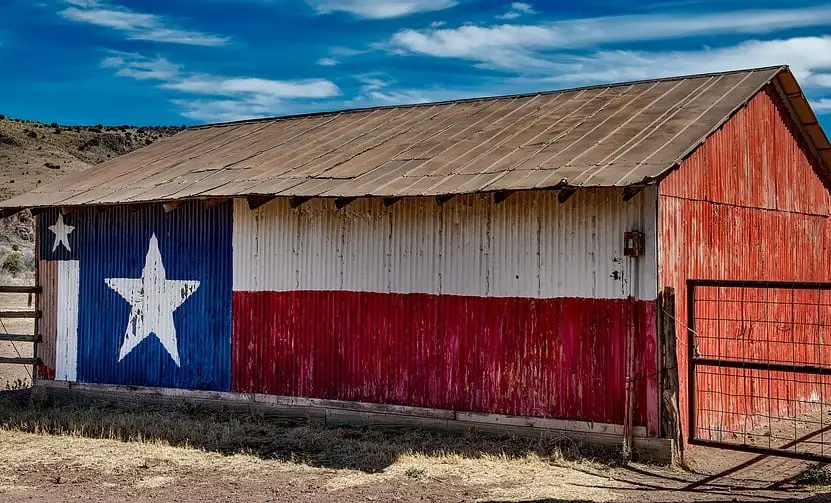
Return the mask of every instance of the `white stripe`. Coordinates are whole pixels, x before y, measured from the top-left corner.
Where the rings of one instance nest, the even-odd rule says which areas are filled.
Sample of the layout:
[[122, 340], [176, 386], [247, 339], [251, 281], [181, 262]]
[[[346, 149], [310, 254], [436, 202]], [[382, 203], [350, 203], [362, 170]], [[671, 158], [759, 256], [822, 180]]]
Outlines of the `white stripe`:
[[79, 277], [79, 261], [58, 261], [57, 282], [57, 329], [56, 352], [56, 380], [77, 381], [78, 323]]
[[[500, 204], [494, 204], [492, 195], [482, 194], [457, 197], [439, 207], [434, 198], [407, 198], [387, 209], [379, 199], [361, 199], [338, 211], [330, 200], [315, 199], [293, 210], [285, 199], [278, 199], [252, 212], [242, 200], [234, 204], [234, 291], [347, 291], [389, 293], [418, 293], [494, 297], [553, 298], [562, 297], [655, 299], [657, 290], [656, 227], [657, 190], [649, 187], [629, 202], [623, 202], [620, 189], [582, 189], [563, 205], [552, 191], [518, 192]], [[646, 236], [645, 255], [637, 259], [624, 257], [624, 231], [641, 230]]]

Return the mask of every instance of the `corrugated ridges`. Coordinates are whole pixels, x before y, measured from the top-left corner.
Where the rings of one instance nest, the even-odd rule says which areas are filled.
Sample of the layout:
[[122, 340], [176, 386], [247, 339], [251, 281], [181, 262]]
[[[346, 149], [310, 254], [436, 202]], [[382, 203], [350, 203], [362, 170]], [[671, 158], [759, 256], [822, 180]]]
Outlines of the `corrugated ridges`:
[[422, 196], [574, 186], [623, 186], [651, 182], [676, 165], [785, 67], [777, 67], [514, 96], [340, 112], [195, 128], [79, 174], [72, 175], [29, 194], [0, 203], [0, 208], [136, 203], [198, 198], [215, 198], [255, 195], [313, 197]]
[[337, 212], [331, 201], [316, 200], [295, 211], [286, 201], [278, 200], [251, 211], [243, 200], [234, 202], [234, 291], [339, 291], [514, 298], [543, 298], [570, 297], [615, 299], [632, 298], [655, 300], [657, 259], [653, 241], [647, 245], [637, 268], [624, 255], [622, 236], [626, 230], [639, 229], [651, 237], [656, 230], [656, 190], [651, 187], [626, 203], [614, 188], [581, 191], [564, 204], [558, 204], [556, 195], [547, 190], [517, 193], [499, 205], [485, 195], [464, 195], [441, 205], [426, 199], [410, 199], [386, 208], [380, 200], [365, 199]]

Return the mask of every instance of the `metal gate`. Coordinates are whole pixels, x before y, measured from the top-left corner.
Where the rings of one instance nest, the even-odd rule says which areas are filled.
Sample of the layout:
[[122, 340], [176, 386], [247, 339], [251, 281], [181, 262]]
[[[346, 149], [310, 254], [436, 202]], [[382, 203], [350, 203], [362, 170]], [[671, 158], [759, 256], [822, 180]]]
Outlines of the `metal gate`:
[[687, 285], [689, 443], [763, 454], [768, 454], [819, 461], [831, 461], [831, 345], [827, 339], [831, 339], [831, 283], [704, 280], [688, 280]]

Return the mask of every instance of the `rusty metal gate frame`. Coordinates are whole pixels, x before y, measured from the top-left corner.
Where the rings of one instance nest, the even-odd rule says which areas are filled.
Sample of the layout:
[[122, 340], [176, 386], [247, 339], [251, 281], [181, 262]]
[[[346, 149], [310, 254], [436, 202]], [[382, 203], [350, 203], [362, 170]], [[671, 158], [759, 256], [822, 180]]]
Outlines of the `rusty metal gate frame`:
[[[822, 367], [810, 365], [791, 365], [753, 361], [700, 357], [696, 355], [695, 302], [695, 291], [697, 287], [724, 287], [807, 290], [831, 290], [831, 282], [800, 282], [733, 280], [688, 279], [686, 283], [687, 321], [688, 395], [688, 444], [706, 446], [763, 455], [769, 455], [820, 462], [831, 462], [831, 455], [820, 455], [812, 453], [787, 450], [805, 439], [797, 439], [779, 448], [771, 448], [696, 438], [696, 383], [695, 374], [697, 366], [723, 368], [776, 371], [813, 375], [831, 375], [831, 367]], [[831, 431], [831, 424], [821, 430], [811, 434], [811, 436]]]

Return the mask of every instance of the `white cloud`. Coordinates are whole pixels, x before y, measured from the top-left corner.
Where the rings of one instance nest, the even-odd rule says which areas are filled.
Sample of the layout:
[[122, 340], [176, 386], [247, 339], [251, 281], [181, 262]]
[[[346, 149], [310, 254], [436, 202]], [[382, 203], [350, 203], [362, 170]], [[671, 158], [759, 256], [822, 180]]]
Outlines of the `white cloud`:
[[108, 28], [122, 32], [128, 39], [160, 42], [189, 45], [212, 46], [224, 45], [229, 42], [229, 38], [197, 31], [186, 30], [168, 26], [170, 22], [161, 16], [138, 12], [120, 6], [107, 4], [96, 0], [63, 0], [69, 5], [58, 13], [63, 17], [71, 21], [85, 23]]
[[323, 79], [297, 80], [292, 81], [267, 79], [247, 77], [228, 77], [200, 74], [190, 76], [163, 83], [161, 87], [193, 94], [220, 96], [237, 96], [268, 97], [276, 99], [321, 98], [333, 97], [339, 95], [339, 89], [334, 83]]
[[82, 9], [74, 7], [70, 7], [59, 12], [63, 17], [75, 21], [84, 22], [114, 29], [129, 31], [143, 29], [152, 26], [156, 23], [156, 16], [148, 14], [136, 13], [125, 10], [111, 10], [94, 8]]
[[[435, 102], [471, 97], [471, 90], [466, 90], [439, 88], [409, 89], [402, 89], [397, 87], [397, 82], [382, 74], [367, 74], [355, 76], [361, 85], [360, 90], [353, 98], [344, 102], [345, 107], [367, 107], [391, 105], [402, 105]], [[487, 91], [478, 94], [480, 95], [487, 94]]]
[[498, 19], [503, 19], [508, 20], [517, 18], [523, 15], [535, 14], [536, 12], [532, 5], [522, 2], [513, 2], [510, 7], [508, 11], [501, 15], [497, 16]]
[[99, 4], [98, 0], [64, 0], [65, 3], [76, 6], [86, 8], [90, 8], [97, 7]]
[[406, 89], [404, 90], [376, 90], [359, 96], [351, 103], [359, 103], [363, 100], [363, 106], [403, 105], [412, 104], [426, 103], [451, 100], [470, 96], [463, 91], [459, 91], [443, 89]]
[[448, 9], [457, 5], [457, 0], [306, 0], [308, 4], [321, 14], [327, 14], [335, 12], [345, 12], [358, 17], [370, 19], [381, 19], [401, 17], [417, 13]]
[[134, 53], [112, 52], [110, 56], [104, 58], [101, 63], [102, 67], [116, 69], [116, 76], [132, 78], [138, 80], [169, 80], [177, 78], [180, 73], [180, 67], [172, 63], [165, 58], [159, 57], [153, 59], [145, 58]]
[[827, 98], [816, 100], [811, 103], [813, 110], [818, 113], [826, 113], [831, 112], [831, 99]]
[[339, 96], [340, 90], [336, 84], [323, 79], [289, 80], [276, 80], [251, 77], [227, 76], [186, 72], [179, 66], [161, 57], [150, 58], [134, 53], [112, 52], [100, 62], [103, 67], [113, 69], [117, 76], [146, 81], [154, 81], [158, 87], [182, 93], [188, 98], [177, 98], [171, 101], [181, 108], [183, 116], [199, 121], [225, 121], [272, 116], [284, 113], [298, 100], [324, 99]]
[[361, 50], [345, 47], [339, 47], [332, 47], [329, 51], [330, 55], [337, 57], [349, 57], [358, 55], [362, 54], [366, 52], [365, 50]]
[[275, 115], [275, 110], [279, 110], [283, 104], [278, 100], [260, 99], [246, 100], [242, 101], [238, 100], [175, 99], [171, 102], [180, 107], [182, 116], [201, 122], [227, 122], [239, 120], [263, 118]]
[[768, 33], [784, 29], [831, 24], [831, 6], [797, 9], [735, 11], [715, 14], [647, 15], [575, 19], [539, 24], [479, 26], [467, 25], [455, 28], [416, 30], [408, 29], [397, 32], [386, 46], [392, 52], [414, 53], [437, 57], [467, 59], [488, 67], [503, 69], [544, 69], [549, 67], [547, 54], [552, 52], [628, 42], [685, 38], [723, 33]]
[[335, 66], [340, 64], [345, 59], [366, 53], [368, 50], [363, 50], [339, 46], [329, 48], [329, 55], [321, 58], [316, 61], [316, 64], [320, 66]]
[[511, 5], [511, 9], [525, 14], [532, 14], [536, 12], [531, 5], [527, 3], [519, 2], [513, 2]]
[[570, 84], [602, 82], [615, 82], [687, 74], [717, 72], [744, 68], [788, 64], [804, 86], [816, 88], [831, 88], [831, 36], [817, 37], [799, 37], [787, 39], [761, 41], [751, 40], [732, 46], [714, 49], [708, 48], [691, 51], [644, 52], [640, 51], [599, 51], [588, 55], [558, 57], [551, 61], [554, 76], [548, 80]]
[[590, 84], [619, 82], [691, 74], [718, 72], [747, 68], [788, 64], [808, 93], [817, 99], [811, 102], [817, 113], [831, 113], [831, 97], [826, 97], [831, 90], [831, 36], [820, 36], [770, 40], [750, 40], [728, 47], [681, 51], [635, 51], [623, 50], [599, 51], [582, 55], [559, 54], [549, 56], [546, 78], [543, 73], [533, 74], [513, 81], [515, 85], [529, 89], [573, 87]]

